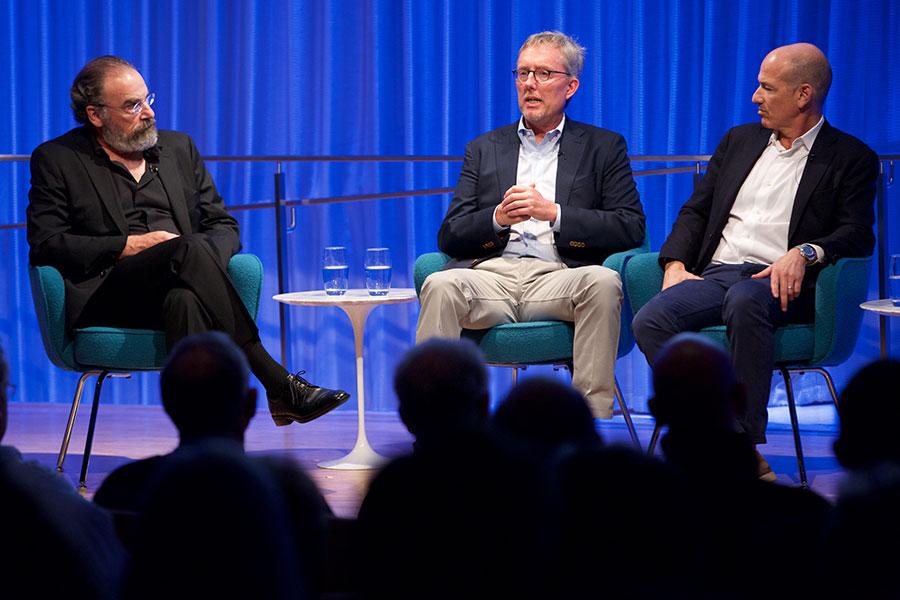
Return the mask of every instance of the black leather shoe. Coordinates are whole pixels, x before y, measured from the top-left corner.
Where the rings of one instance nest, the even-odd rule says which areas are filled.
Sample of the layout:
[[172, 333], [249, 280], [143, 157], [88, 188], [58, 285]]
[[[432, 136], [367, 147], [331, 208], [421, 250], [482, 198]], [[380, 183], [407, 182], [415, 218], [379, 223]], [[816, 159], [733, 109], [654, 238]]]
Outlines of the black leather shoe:
[[350, 396], [347, 392], [315, 386], [300, 376], [304, 371], [294, 374], [289, 374], [277, 396], [269, 396], [268, 401], [272, 418], [276, 425], [281, 426], [289, 425], [293, 421], [304, 423], [311, 421], [325, 414], [345, 402]]

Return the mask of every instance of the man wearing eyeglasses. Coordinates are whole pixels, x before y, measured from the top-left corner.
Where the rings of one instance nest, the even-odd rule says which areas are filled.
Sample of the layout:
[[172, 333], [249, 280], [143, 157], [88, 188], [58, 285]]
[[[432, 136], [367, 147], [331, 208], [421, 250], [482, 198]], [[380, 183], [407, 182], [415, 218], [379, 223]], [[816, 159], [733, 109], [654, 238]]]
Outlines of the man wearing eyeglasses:
[[66, 289], [67, 327], [106, 326], [165, 330], [169, 349], [182, 337], [208, 330], [222, 330], [229, 334], [246, 354], [252, 370], [266, 389], [271, 414], [277, 425], [309, 421], [333, 409], [350, 397], [346, 392], [317, 387], [299, 376], [290, 374], [262, 347], [257, 328], [225, 271], [229, 260], [241, 248], [237, 222], [229, 215], [190, 137], [177, 132], [157, 130], [153, 105], [155, 99], [137, 70], [120, 57], [104, 56], [90, 61], [75, 78], [70, 92], [75, 120], [83, 125], [36, 148], [31, 159], [32, 182], [27, 213], [31, 264], [55, 266], [62, 274]]
[[427, 277], [422, 290], [417, 342], [436, 336], [458, 338], [462, 329], [485, 329], [501, 323], [552, 320], [575, 322], [573, 385], [586, 397], [595, 417], [612, 416], [614, 375], [622, 296], [619, 274], [600, 265], [610, 254], [641, 245], [644, 235], [644, 218], [622, 135], [568, 119], [564, 109], [578, 89], [585, 49], [560, 32], [543, 32], [529, 36], [520, 49], [514, 75], [521, 117], [518, 122], [484, 134], [469, 144], [454, 196], [438, 233], [438, 246], [453, 259], [447, 269]]

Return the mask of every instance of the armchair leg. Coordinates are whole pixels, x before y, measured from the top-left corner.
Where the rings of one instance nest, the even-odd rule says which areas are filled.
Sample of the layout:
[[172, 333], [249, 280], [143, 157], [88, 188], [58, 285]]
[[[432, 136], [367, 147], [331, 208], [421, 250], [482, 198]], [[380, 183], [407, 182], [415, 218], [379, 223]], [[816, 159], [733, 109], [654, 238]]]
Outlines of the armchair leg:
[[778, 367], [784, 379], [790, 417], [800, 480], [801, 488], [805, 489], [809, 489], [807, 478], [797, 415], [794, 395], [789, 370], [785, 367]]
[[87, 379], [92, 376], [100, 375], [100, 372], [95, 371], [83, 372], [77, 385], [71, 408], [60, 451], [58, 456], [57, 467], [57, 472], [63, 472], [64, 468], [64, 463], [74, 426], [77, 412], [79, 407], [83, 389]]
[[86, 488], [86, 479], [92, 446], [98, 408], [102, 385], [109, 374], [109, 371], [102, 371], [99, 375], [95, 386], [92, 407], [82, 463], [79, 484], [80, 489]]
[[649, 456], [653, 456], [657, 444], [661, 433], [661, 426], [657, 423], [654, 427], [650, 442], [648, 446], [647, 453]]
[[822, 375], [825, 380], [834, 404], [837, 409], [838, 403], [838, 398], [832, 377], [826, 369], [819, 367], [813, 367], [811, 368], [788, 368], [788, 372], [797, 372], [799, 373], [814, 372]]
[[621, 413], [624, 419], [631, 438], [632, 443], [639, 453], [642, 451], [640, 440], [637, 434], [628, 408], [625, 402], [619, 385], [617, 379], [614, 382], [614, 395], [617, 401]]

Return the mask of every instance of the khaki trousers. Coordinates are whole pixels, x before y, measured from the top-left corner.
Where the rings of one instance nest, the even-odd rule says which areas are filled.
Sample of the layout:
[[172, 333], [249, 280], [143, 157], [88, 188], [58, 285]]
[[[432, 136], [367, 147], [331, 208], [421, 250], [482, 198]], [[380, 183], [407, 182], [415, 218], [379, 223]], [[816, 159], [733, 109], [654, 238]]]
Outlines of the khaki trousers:
[[573, 384], [585, 397], [595, 417], [608, 418], [612, 416], [615, 365], [623, 295], [619, 274], [612, 270], [598, 265], [569, 268], [563, 263], [531, 258], [511, 258], [497, 257], [482, 262], [470, 269], [450, 269], [434, 273], [427, 278], [421, 290], [421, 305], [416, 334], [417, 344], [432, 337], [459, 338], [462, 329], [486, 329], [502, 323], [554, 320], [574, 322]]

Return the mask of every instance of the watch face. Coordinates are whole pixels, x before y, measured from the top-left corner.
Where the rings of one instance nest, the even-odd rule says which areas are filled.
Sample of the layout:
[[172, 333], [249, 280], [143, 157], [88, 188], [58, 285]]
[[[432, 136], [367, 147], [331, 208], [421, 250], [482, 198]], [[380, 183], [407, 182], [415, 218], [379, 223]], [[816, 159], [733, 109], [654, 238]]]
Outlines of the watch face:
[[801, 253], [808, 262], [814, 262], [817, 258], [816, 251], [809, 245], [805, 244], [798, 247]]

